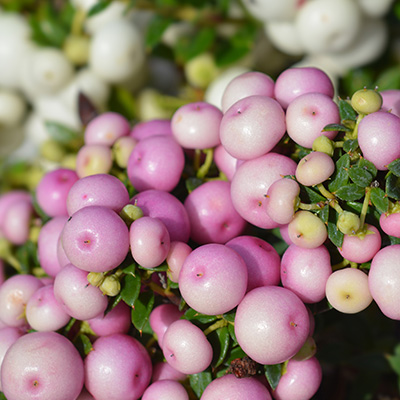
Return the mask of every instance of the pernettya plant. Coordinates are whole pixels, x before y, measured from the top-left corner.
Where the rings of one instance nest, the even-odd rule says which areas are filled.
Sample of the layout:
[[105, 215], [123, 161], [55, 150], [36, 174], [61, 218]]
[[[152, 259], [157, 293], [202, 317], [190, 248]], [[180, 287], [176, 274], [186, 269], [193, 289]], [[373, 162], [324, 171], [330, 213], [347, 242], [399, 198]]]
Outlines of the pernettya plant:
[[[306, 400], [321, 392], [324, 381], [324, 343], [321, 339], [321, 318], [330, 313], [359, 314], [375, 305], [382, 318], [400, 321], [400, 119], [396, 105], [400, 92], [361, 89], [348, 99], [334, 99], [334, 88], [326, 73], [316, 68], [291, 68], [282, 72], [275, 81], [261, 72], [247, 72], [233, 79], [223, 92], [221, 108], [200, 101], [179, 107], [170, 120], [152, 120], [131, 125], [123, 115], [111, 111], [96, 116], [87, 124], [74, 169], [58, 167], [46, 173], [32, 193], [20, 187], [0, 195], [0, 278], [0, 323], [1, 387], [5, 399], [91, 399], [102, 400], [223, 399]], [[396, 355], [388, 358], [396, 369]]]

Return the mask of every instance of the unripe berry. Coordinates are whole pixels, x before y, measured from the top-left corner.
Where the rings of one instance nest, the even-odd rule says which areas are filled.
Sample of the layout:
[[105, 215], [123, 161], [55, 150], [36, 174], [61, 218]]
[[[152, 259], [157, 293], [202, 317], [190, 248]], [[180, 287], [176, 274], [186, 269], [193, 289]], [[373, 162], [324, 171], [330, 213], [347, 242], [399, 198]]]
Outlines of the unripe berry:
[[346, 235], [347, 234], [355, 234], [358, 230], [360, 227], [360, 220], [359, 216], [351, 212], [347, 211], [342, 211], [339, 215], [337, 222], [337, 226], [340, 231]]
[[362, 114], [369, 114], [380, 110], [382, 106], [382, 101], [383, 103], [382, 96], [376, 90], [372, 90], [364, 88], [364, 89], [359, 90], [354, 93], [351, 98], [351, 105], [357, 113]]
[[322, 152], [332, 157], [334, 153], [335, 147], [332, 140], [328, 138], [328, 137], [324, 135], [321, 135], [316, 138], [315, 139], [312, 145], [312, 150], [315, 151]]

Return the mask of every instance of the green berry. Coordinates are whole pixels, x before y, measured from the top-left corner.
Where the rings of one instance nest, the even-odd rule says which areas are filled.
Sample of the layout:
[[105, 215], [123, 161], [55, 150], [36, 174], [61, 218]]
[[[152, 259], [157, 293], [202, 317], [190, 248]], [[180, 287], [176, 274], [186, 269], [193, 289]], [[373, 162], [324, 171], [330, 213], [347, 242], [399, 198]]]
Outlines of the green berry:
[[344, 211], [339, 214], [337, 225], [338, 229], [344, 234], [355, 234], [359, 229], [361, 224], [359, 216], [351, 212], [345, 211]]
[[359, 90], [354, 93], [351, 99], [351, 104], [355, 111], [360, 114], [369, 114], [380, 110], [382, 105], [382, 97], [378, 91], [369, 89], [364, 88], [364, 89]]

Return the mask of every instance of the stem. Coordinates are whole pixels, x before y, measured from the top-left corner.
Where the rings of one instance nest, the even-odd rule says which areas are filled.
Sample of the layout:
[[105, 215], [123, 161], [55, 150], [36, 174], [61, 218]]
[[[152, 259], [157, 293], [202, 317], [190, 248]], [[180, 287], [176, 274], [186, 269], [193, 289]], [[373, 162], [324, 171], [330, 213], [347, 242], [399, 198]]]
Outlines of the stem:
[[195, 148], [194, 161], [194, 170], [197, 171], [198, 171], [200, 167], [201, 151], [202, 150], [196, 149]]
[[212, 164], [213, 158], [214, 149], [212, 148], [208, 149], [203, 150], [203, 153], [207, 154], [206, 155], [205, 161], [197, 171], [197, 178], [203, 179], [207, 174]]
[[228, 321], [227, 321], [224, 319], [220, 319], [213, 324], [208, 327], [208, 328], [204, 330], [204, 333], [207, 337], [207, 335], [215, 330], [219, 329], [220, 328], [228, 325]]
[[322, 183], [321, 183], [317, 185], [317, 187], [322, 195], [328, 199], [335, 199], [335, 196], [324, 187]]
[[299, 209], [304, 210], [320, 210], [325, 204], [322, 202], [309, 204], [300, 202], [298, 206]]
[[147, 283], [147, 286], [153, 291], [169, 299], [173, 304], [178, 305], [180, 304], [181, 300], [172, 292], [171, 292], [169, 288], [165, 289], [158, 285], [154, 282], [150, 281], [152, 282]]
[[337, 148], [343, 148], [344, 142], [345, 141], [336, 141], [338, 142], [333, 142], [333, 143], [336, 149]]
[[371, 188], [369, 187], [367, 187], [365, 191], [365, 195], [361, 212], [360, 217], [360, 226], [359, 230], [361, 231], [363, 229], [365, 221], [366, 216], [368, 209], [371, 193]]
[[75, 36], [79, 36], [82, 34], [82, 30], [84, 22], [86, 18], [86, 13], [83, 9], [79, 8], [75, 12], [71, 26], [71, 33]]
[[346, 259], [343, 259], [341, 262], [334, 265], [332, 265], [332, 271], [334, 271], [344, 268], [350, 264], [350, 261]]

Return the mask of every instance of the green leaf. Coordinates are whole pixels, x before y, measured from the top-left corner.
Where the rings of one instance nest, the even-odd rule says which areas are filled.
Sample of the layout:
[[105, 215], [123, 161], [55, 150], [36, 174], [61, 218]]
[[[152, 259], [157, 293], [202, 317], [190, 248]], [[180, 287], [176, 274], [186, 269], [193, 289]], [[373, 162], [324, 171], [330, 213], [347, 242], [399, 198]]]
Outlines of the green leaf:
[[7, 400], [5, 396], [1, 391], [0, 394], [0, 400]]
[[233, 311], [223, 314], [223, 318], [227, 321], [231, 323], [234, 323], [235, 319], [236, 313], [235, 311]]
[[212, 376], [211, 372], [207, 371], [203, 372], [189, 375], [189, 379], [190, 385], [197, 397], [197, 399], [201, 397], [206, 387], [210, 384], [212, 380]]
[[88, 336], [84, 334], [79, 334], [74, 341], [74, 344], [78, 350], [80, 354], [84, 357], [88, 355], [93, 349], [92, 343]]
[[358, 163], [358, 166], [369, 172], [373, 177], [374, 179], [376, 176], [378, 171], [374, 164], [368, 160], [364, 159], [366, 158], [361, 158]]
[[58, 122], [46, 120], [45, 122], [45, 126], [51, 138], [59, 143], [68, 144], [82, 139], [82, 135], [81, 132], [76, 131]]
[[37, 15], [29, 15], [29, 22], [32, 32], [31, 37], [33, 41], [42, 46], [51, 46], [60, 48], [63, 44], [68, 34], [68, 29], [62, 25], [56, 16], [52, 15], [52, 11], [44, 11], [45, 15], [41, 16]]
[[136, 265], [135, 263], [131, 263], [131, 264], [124, 268], [123, 271], [125, 274], [129, 274], [135, 276], [136, 269]]
[[400, 244], [400, 238], [398, 237], [396, 237], [388, 235], [390, 242], [391, 245]]
[[233, 343], [233, 346], [236, 346], [237, 345], [237, 341], [234, 329], [234, 325], [230, 324], [228, 326], [228, 331]]
[[341, 124], [327, 124], [322, 130], [322, 132], [335, 131], [340, 131], [351, 132], [352, 130], [346, 126]]
[[329, 217], [329, 211], [330, 207], [329, 205], [325, 205], [318, 213], [318, 215], [322, 221], [326, 224], [328, 223]]
[[138, 268], [143, 270], [155, 272], [164, 272], [168, 270], [168, 265], [165, 263], [164, 263], [159, 266], [152, 268], [147, 268], [143, 267], [140, 265], [138, 265]]
[[336, 163], [335, 170], [334, 174], [332, 175], [332, 179], [328, 186], [328, 187], [331, 192], [335, 192], [337, 190], [341, 187], [347, 184], [349, 179], [348, 170], [350, 166], [350, 156], [346, 153], [340, 157]]
[[348, 185], [340, 187], [339, 189], [334, 192], [334, 194], [342, 200], [347, 201], [353, 201], [361, 199], [365, 194], [365, 188], [359, 186], [355, 184], [348, 184]]
[[185, 182], [186, 188], [188, 192], [189, 193], [190, 193], [195, 189], [200, 186], [203, 182], [203, 180], [199, 178], [195, 177], [189, 177]]
[[238, 358], [242, 358], [246, 356], [248, 356], [247, 355], [239, 345], [238, 347], [234, 347], [229, 354], [229, 355], [225, 363], [225, 364], [229, 364], [234, 360]]
[[266, 378], [272, 389], [273, 390], [275, 390], [278, 385], [279, 382], [282, 375], [283, 365], [281, 364], [277, 364], [273, 365], [264, 365], [264, 369]]
[[371, 203], [373, 204], [380, 213], [384, 213], [388, 211], [389, 207], [389, 200], [385, 193], [382, 189], [376, 187], [371, 189], [370, 198]]
[[330, 213], [329, 217], [328, 226], [327, 224], [328, 237], [333, 244], [337, 247], [342, 247], [344, 236], [344, 235], [337, 227], [337, 219], [338, 215], [335, 211], [335, 213]]
[[39, 266], [37, 255], [37, 248], [35, 244], [30, 240], [28, 240], [22, 245], [17, 248], [15, 252], [16, 257], [20, 263], [21, 267], [21, 272], [25, 274], [29, 274], [33, 267]]
[[[218, 357], [213, 363], [214, 368], [216, 368], [220, 366], [224, 360], [227, 354], [228, 348], [229, 350], [230, 340], [230, 336], [227, 325], [225, 326], [214, 331], [218, 339], [218, 344], [219, 352]], [[214, 351], [216, 351], [216, 347], [212, 346], [214, 347]]]
[[207, 315], [199, 313], [195, 310], [191, 308], [189, 308], [184, 314], [182, 318], [186, 319], [190, 321], [197, 321], [202, 324], [212, 323], [213, 322], [217, 320], [217, 316], [213, 315]]
[[358, 186], [364, 188], [370, 185], [373, 179], [373, 177], [371, 173], [367, 170], [361, 167], [357, 166], [352, 166], [348, 171], [350, 179]]
[[153, 291], [149, 291], [145, 292], [141, 292], [139, 296], [135, 302], [131, 315], [133, 324], [138, 331], [142, 332], [145, 326], [149, 319], [149, 317], [154, 305], [155, 296]]
[[386, 185], [385, 190], [387, 195], [391, 198], [396, 200], [400, 200], [400, 177], [398, 177], [392, 173], [389, 173], [386, 179]]
[[356, 150], [358, 147], [358, 140], [356, 139], [352, 140], [346, 140], [343, 145], [343, 150], [348, 153], [348, 152], [352, 152]]
[[131, 307], [133, 307], [139, 295], [141, 286], [141, 280], [139, 275], [128, 274], [124, 276], [121, 286], [122, 286], [121, 293], [122, 300]]
[[214, 28], [208, 27], [204, 27], [197, 32], [195, 36], [186, 36], [179, 39], [176, 44], [174, 50], [177, 58], [179, 62], [184, 63], [197, 56], [207, 51], [211, 47], [215, 40], [216, 33]]
[[357, 118], [357, 114], [356, 112], [349, 103], [348, 101], [342, 99], [340, 100], [339, 101], [339, 109], [341, 121], [348, 120], [354, 120], [354, 122]]
[[390, 171], [395, 175], [398, 177], [400, 177], [400, 158], [399, 158], [390, 163], [388, 166], [389, 171]]
[[308, 199], [309, 202], [313, 203], [317, 203], [326, 201], [326, 198], [319, 193], [317, 192], [313, 189], [309, 187], [305, 186], [304, 187], [304, 191], [306, 192]]
[[87, 14], [87, 17], [91, 17], [105, 10], [111, 3], [111, 1], [109, 0], [100, 0], [90, 8]]
[[145, 38], [145, 44], [147, 48], [152, 49], [157, 45], [158, 45], [162, 38], [162, 36], [166, 29], [170, 26], [174, 19], [155, 14], [150, 21], [147, 30]]

